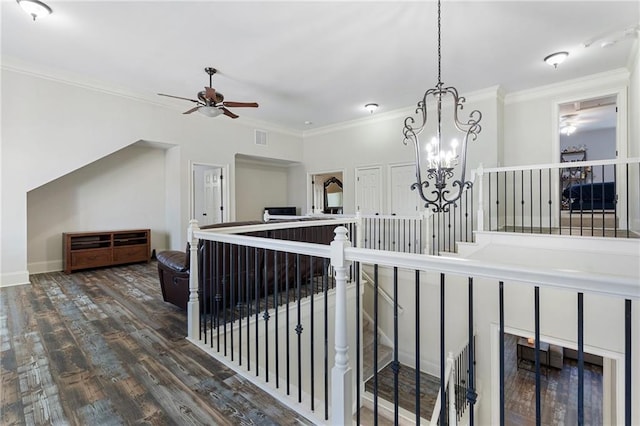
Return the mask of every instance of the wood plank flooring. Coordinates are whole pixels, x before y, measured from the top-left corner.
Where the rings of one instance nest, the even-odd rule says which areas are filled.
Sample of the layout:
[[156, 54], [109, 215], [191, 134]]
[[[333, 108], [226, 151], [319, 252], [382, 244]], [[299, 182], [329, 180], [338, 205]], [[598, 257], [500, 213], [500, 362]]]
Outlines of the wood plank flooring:
[[[505, 333], [505, 424], [515, 426], [535, 426], [536, 407], [535, 392], [535, 373], [529, 370], [517, 367], [516, 344], [518, 337]], [[541, 376], [541, 397], [542, 425], [568, 425], [577, 424], [577, 390], [578, 376], [577, 361], [564, 358], [564, 365], [562, 369], [549, 368], [548, 373]], [[603, 424], [602, 402], [603, 398], [602, 367], [585, 363], [584, 374], [584, 406], [585, 424], [595, 426]]]
[[311, 424], [308, 420], [280, 404], [270, 395], [257, 388], [186, 341], [186, 313], [162, 300], [155, 263], [100, 269], [66, 275], [58, 272], [31, 276], [32, 285], [0, 288], [0, 370], [2, 377], [0, 392], [0, 425], [36, 424], [89, 425], [145, 424], [153, 425], [182, 424], [222, 425]]

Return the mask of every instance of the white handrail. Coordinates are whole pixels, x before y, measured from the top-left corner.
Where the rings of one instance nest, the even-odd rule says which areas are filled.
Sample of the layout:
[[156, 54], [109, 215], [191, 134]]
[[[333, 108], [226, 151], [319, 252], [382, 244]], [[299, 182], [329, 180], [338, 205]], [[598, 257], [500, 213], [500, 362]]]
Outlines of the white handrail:
[[272, 230], [299, 228], [311, 227], [329, 225], [333, 225], [337, 226], [349, 223], [356, 223], [356, 219], [347, 217], [345, 218], [338, 218], [322, 220], [307, 220], [291, 221], [273, 222], [260, 224], [223, 227], [209, 228], [200, 230], [200, 233], [231, 234]]
[[[383, 289], [379, 287], [378, 290], [382, 297], [386, 302], [392, 306], [394, 306], [394, 301], [392, 297]], [[365, 271], [361, 270], [361, 275], [365, 278], [364, 282], [370, 286], [370, 287], [374, 288], [373, 281], [373, 280]], [[399, 304], [398, 305], [398, 309], [399, 313], [403, 313], [404, 311], [403, 307]]]
[[572, 162], [554, 163], [505, 167], [485, 168], [478, 168], [476, 172], [480, 175], [484, 173], [497, 172], [525, 171], [530, 170], [558, 169], [580, 167], [607, 165], [615, 165], [640, 163], [640, 158], [635, 158], [604, 160], [580, 161]]

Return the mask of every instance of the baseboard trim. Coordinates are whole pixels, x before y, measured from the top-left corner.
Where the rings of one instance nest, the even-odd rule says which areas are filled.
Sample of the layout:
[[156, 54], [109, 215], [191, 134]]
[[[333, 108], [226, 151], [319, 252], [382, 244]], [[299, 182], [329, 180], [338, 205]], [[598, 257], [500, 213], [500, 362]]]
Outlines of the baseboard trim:
[[0, 275], [0, 288], [22, 285], [30, 284], [29, 277], [29, 271], [18, 271], [20, 272], [4, 273]]
[[33, 274], [53, 272], [63, 271], [63, 260], [52, 260], [54, 261], [50, 261], [34, 262], [27, 265], [30, 273]]

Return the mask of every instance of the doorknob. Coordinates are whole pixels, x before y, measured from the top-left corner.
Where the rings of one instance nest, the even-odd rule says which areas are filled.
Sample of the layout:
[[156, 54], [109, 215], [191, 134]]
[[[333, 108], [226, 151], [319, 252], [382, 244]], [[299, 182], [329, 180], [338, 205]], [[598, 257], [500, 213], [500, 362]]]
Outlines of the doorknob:
[[207, 216], [207, 213], [206, 212], [201, 215], [206, 216]]

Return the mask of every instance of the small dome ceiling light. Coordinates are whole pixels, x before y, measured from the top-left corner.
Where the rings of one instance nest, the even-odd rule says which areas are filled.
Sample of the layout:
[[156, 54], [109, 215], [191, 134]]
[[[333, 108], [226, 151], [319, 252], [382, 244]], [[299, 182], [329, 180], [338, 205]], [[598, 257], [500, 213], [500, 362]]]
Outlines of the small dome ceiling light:
[[363, 107], [372, 114], [378, 109], [379, 105], [375, 103], [368, 103]]
[[48, 15], [52, 13], [52, 9], [44, 3], [38, 0], [17, 0], [17, 2], [22, 8], [22, 9], [32, 17], [34, 21], [39, 17], [43, 17]]
[[565, 51], [560, 51], [562, 52], [556, 52], [549, 55], [544, 58], [544, 61], [555, 68], [560, 64], [568, 57], [569, 53]]

